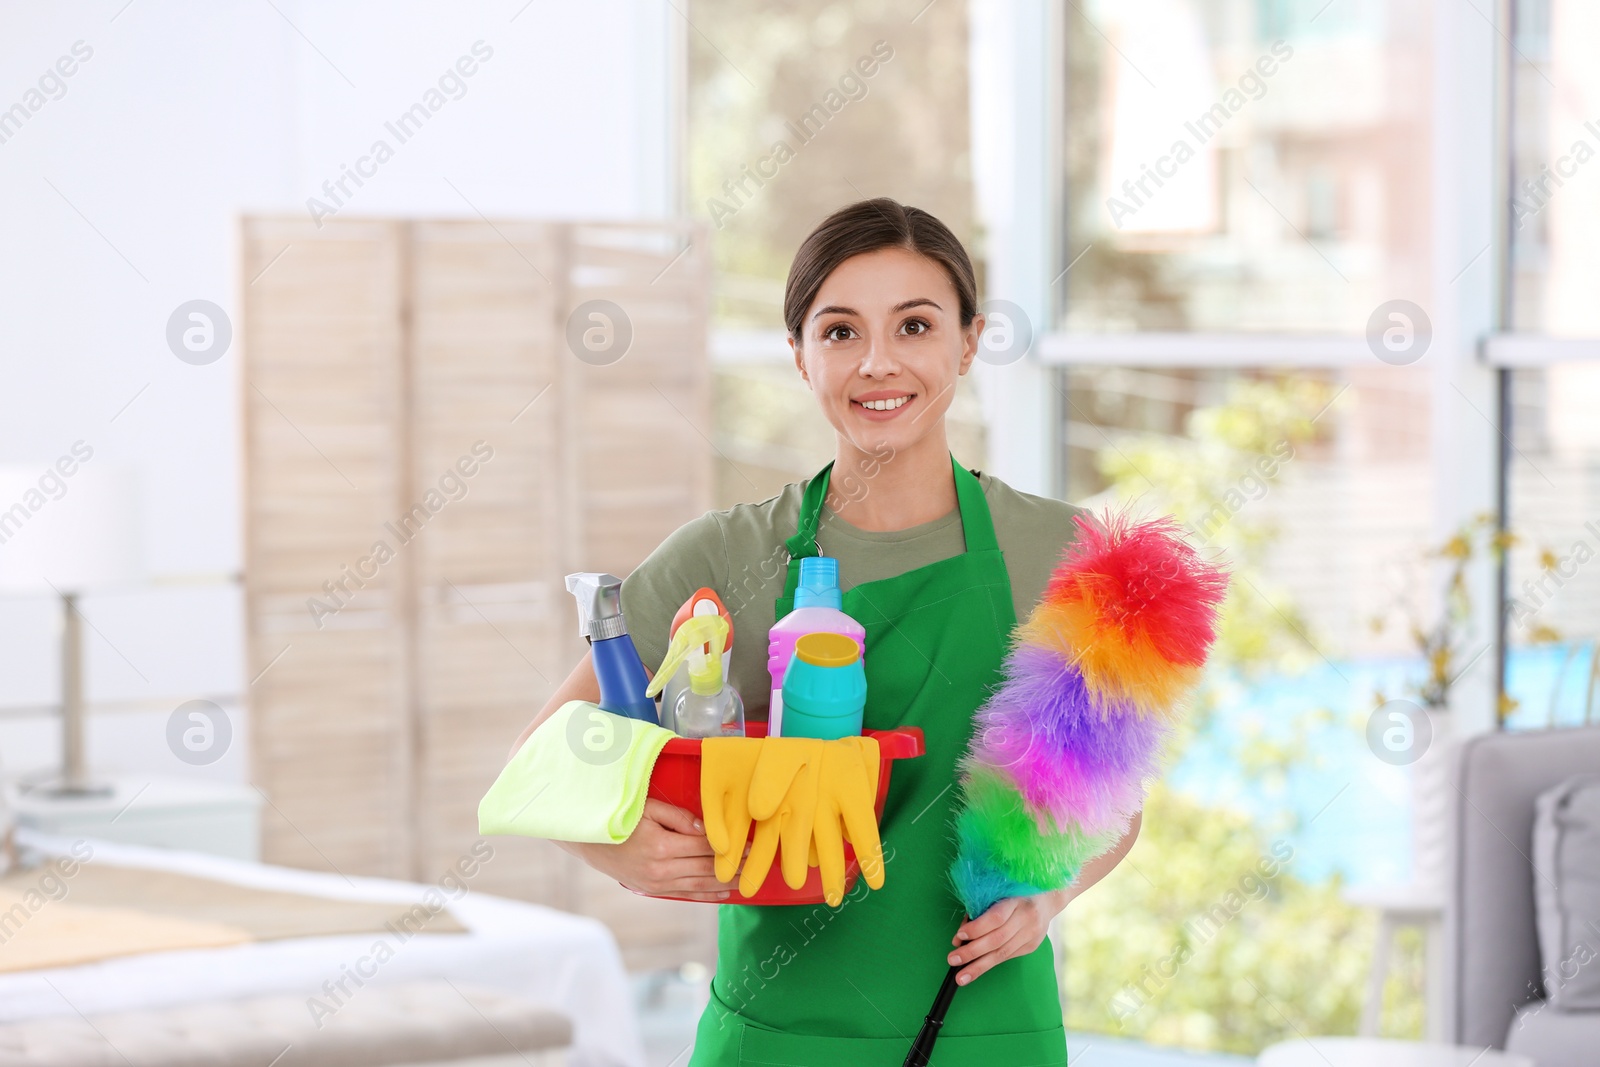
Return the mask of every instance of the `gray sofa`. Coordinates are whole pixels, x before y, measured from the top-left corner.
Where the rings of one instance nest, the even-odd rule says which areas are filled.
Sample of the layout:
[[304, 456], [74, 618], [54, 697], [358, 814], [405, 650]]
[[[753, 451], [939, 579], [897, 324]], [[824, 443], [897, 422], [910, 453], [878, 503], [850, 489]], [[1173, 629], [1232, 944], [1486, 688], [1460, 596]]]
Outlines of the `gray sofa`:
[[1600, 1011], [1564, 1011], [1547, 1004], [1536, 923], [1534, 827], [1537, 797], [1571, 776], [1600, 772], [1600, 726], [1515, 734], [1493, 734], [1473, 738], [1462, 744], [1457, 760], [1451, 889], [1446, 921], [1446, 981], [1450, 1033], [1457, 1044], [1507, 1049], [1531, 1057], [1539, 1067], [1593, 1067], [1600, 1062]]

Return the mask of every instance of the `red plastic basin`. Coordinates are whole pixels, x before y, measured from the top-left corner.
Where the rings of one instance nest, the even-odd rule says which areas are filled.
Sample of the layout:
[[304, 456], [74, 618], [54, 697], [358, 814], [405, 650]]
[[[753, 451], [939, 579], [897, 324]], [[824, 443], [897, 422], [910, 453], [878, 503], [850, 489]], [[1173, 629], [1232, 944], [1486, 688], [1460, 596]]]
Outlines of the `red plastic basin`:
[[[666, 743], [653, 768], [648, 796], [688, 810], [698, 817], [703, 815], [700, 789], [701, 739], [673, 738]], [[741, 896], [736, 886], [725, 903], [760, 905], [816, 904], [825, 902], [819, 868], [809, 868], [806, 881], [800, 889], [791, 889], [782, 879], [776, 858], [767, 877], [753, 898]], [[881, 817], [889, 786], [893, 761], [920, 756], [925, 752], [924, 734], [919, 727], [903, 727], [887, 731], [866, 730], [864, 734], [877, 738], [881, 761], [878, 788], [875, 804], [877, 816]], [[845, 842], [846, 892], [852, 888], [860, 874], [860, 867], [850, 843]], [[763, 722], [746, 723], [747, 737], [765, 737], [767, 724]]]

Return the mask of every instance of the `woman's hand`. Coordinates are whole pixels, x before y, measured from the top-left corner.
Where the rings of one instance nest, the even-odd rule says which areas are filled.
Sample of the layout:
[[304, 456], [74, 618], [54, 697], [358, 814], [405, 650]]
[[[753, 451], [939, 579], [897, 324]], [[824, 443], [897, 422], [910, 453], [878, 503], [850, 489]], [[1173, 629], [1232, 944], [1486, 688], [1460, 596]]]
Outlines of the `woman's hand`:
[[561, 847], [618, 881], [633, 892], [646, 895], [668, 895], [709, 902], [725, 901], [730, 895], [731, 883], [719, 882], [715, 876], [712, 850], [705, 836], [703, 824], [688, 811], [655, 799], [647, 799], [642, 817], [631, 836], [620, 844], [560, 842]]
[[967, 964], [957, 975], [958, 985], [965, 985], [1004, 960], [1030, 953], [1043, 942], [1052, 921], [1071, 901], [1101, 880], [1122, 861], [1136, 841], [1142, 825], [1142, 811], [1134, 814], [1125, 833], [1113, 847], [1085, 864], [1072, 884], [1064, 889], [1028, 896], [1002, 899], [991, 906], [981, 917], [963, 923], [953, 940], [956, 950], [948, 955], [950, 965]]
[[950, 965], [967, 964], [958, 974], [957, 983], [963, 986], [1005, 960], [1031, 953], [1044, 941], [1053, 918], [1064, 909], [1068, 898], [1064, 890], [1029, 896], [1008, 898], [998, 901], [976, 919], [963, 923], [952, 940], [957, 949], [948, 955]]

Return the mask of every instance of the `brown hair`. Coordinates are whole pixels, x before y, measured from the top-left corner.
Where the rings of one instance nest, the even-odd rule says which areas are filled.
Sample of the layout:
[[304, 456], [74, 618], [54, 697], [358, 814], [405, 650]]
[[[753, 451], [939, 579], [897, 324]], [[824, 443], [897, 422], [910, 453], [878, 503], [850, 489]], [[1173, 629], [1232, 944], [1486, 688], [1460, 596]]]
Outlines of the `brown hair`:
[[943, 267], [958, 295], [961, 327], [969, 326], [977, 313], [975, 270], [963, 245], [943, 222], [927, 211], [881, 197], [853, 203], [829, 216], [805, 238], [795, 255], [786, 284], [783, 319], [790, 336], [798, 343], [803, 335], [805, 315], [827, 277], [848, 258], [887, 248], [904, 248], [931, 259]]

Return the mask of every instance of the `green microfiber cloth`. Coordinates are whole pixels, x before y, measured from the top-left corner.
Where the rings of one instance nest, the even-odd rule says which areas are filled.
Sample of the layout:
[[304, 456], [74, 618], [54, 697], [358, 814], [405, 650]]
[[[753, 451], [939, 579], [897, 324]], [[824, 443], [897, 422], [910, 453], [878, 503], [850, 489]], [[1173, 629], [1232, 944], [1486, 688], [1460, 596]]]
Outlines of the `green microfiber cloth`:
[[606, 712], [588, 701], [571, 701], [563, 705], [532, 734], [500, 774], [479, 805], [479, 833], [486, 835], [518, 835], [574, 842], [619, 843], [628, 839], [641, 817], [654, 763], [673, 732], [654, 724]]

